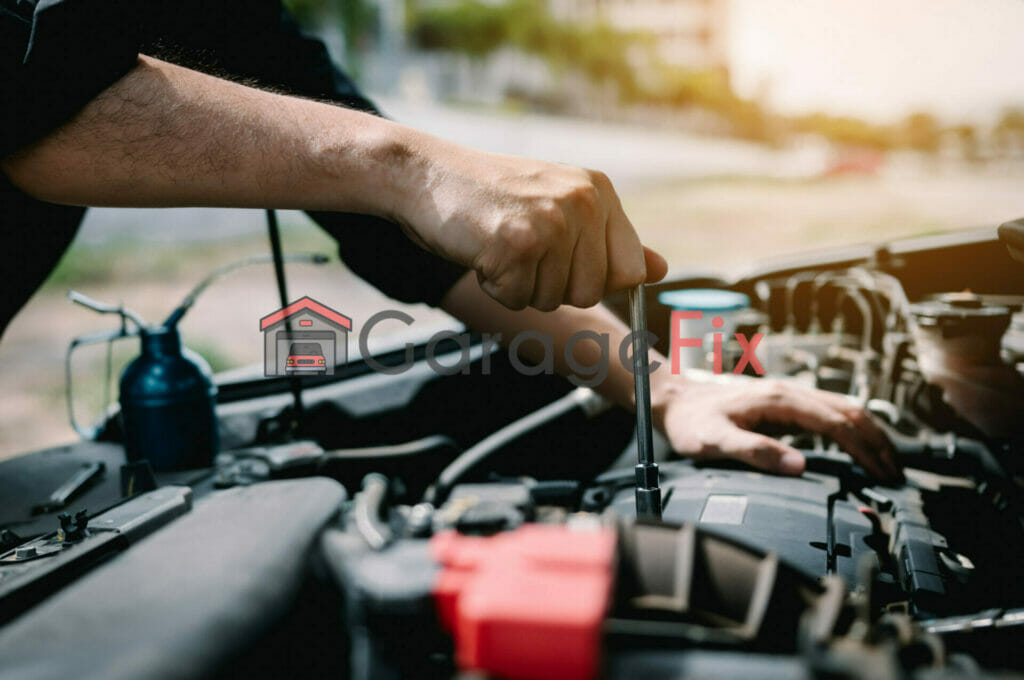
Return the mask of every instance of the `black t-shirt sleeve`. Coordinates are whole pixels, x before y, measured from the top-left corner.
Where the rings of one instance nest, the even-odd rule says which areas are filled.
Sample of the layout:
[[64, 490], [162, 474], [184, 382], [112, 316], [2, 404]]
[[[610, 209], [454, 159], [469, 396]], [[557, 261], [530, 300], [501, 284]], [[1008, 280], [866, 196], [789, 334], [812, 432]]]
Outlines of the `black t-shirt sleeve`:
[[446, 293], [465, 272], [465, 268], [419, 248], [393, 223], [371, 216], [330, 212], [309, 212], [310, 216], [339, 243], [339, 256], [353, 272], [392, 298], [411, 303], [423, 302], [436, 307]]
[[69, 119], [98, 94], [126, 74], [137, 62], [138, 52], [133, 20], [127, 0], [40, 0], [34, 4], [25, 0], [0, 0], [0, 156], [8, 154], [42, 137]]

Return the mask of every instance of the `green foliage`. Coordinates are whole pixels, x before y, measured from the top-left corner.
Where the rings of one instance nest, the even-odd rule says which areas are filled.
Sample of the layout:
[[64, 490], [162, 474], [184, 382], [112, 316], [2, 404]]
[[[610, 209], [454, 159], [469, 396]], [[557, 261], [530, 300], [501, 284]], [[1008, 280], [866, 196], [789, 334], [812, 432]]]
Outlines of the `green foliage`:
[[346, 47], [345, 62], [347, 69], [355, 75], [358, 70], [358, 56], [361, 48], [373, 35], [377, 20], [377, 9], [369, 0], [282, 0], [285, 7], [304, 27], [327, 23], [336, 23], [340, 24]]
[[161, 248], [154, 257], [144, 258], [137, 256], [141, 252], [155, 252], [138, 238], [121, 238], [108, 243], [96, 244], [76, 242], [64, 254], [43, 285], [44, 290], [65, 291], [69, 288], [102, 285], [114, 280], [119, 276], [144, 276], [154, 279], [169, 279], [175, 276], [179, 268], [178, 259], [180, 255], [176, 247]]
[[304, 24], [308, 24], [313, 21], [319, 20], [325, 15], [328, 5], [332, 4], [332, 0], [283, 0], [284, 7], [299, 21]]
[[447, 50], [463, 52], [476, 57], [482, 57], [510, 41], [511, 30], [514, 23], [513, 14], [518, 3], [498, 6], [492, 6], [470, 0], [451, 7], [434, 7], [411, 13], [410, 32], [415, 43], [421, 48], [427, 50]]
[[483, 57], [503, 46], [514, 46], [526, 53], [540, 56], [556, 69], [577, 68], [597, 82], [614, 82], [622, 93], [636, 92], [638, 88], [627, 58], [629, 49], [647, 44], [646, 37], [630, 32], [618, 30], [602, 22], [583, 27], [578, 27], [555, 20], [540, 0], [510, 0], [504, 4], [494, 5], [474, 0], [461, 0], [451, 5], [417, 8], [410, 2], [408, 13], [410, 32], [413, 42], [422, 49], [458, 51], [474, 57]]

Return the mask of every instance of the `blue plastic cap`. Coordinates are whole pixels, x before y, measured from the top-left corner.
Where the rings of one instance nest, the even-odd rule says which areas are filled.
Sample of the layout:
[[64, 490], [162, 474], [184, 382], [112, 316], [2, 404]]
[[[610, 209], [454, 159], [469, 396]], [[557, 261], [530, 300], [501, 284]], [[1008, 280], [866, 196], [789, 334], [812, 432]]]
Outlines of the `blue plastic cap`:
[[680, 290], [663, 292], [658, 295], [659, 303], [678, 310], [687, 310], [709, 312], [726, 312], [749, 308], [749, 299], [747, 295], [733, 291], [718, 289], [684, 289]]

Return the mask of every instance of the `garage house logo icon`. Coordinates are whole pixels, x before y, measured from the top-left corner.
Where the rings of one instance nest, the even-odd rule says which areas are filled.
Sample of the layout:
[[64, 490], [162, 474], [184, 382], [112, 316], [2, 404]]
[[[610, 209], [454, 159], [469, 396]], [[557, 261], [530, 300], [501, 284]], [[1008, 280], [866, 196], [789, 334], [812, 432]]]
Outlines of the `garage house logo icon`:
[[264, 364], [266, 376], [290, 376], [333, 375], [337, 365], [347, 362], [347, 336], [352, 328], [352, 319], [311, 298], [307, 295], [260, 319], [260, 329], [264, 336]]

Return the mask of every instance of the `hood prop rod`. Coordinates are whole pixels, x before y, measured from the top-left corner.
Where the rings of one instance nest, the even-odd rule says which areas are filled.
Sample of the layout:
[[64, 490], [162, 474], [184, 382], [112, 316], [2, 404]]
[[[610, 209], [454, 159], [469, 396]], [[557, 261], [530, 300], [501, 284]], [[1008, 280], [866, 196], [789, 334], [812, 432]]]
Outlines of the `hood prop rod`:
[[[284, 267], [284, 261], [279, 226], [275, 210], [267, 208], [266, 213], [269, 239], [272, 253], [275, 276], [281, 306], [282, 310], [287, 307], [289, 303]], [[293, 414], [289, 424], [289, 432], [297, 430], [303, 418], [304, 413], [301, 378], [297, 376], [290, 376], [289, 382], [294, 404]], [[286, 333], [291, 337], [292, 331], [291, 321], [287, 316], [284, 320]]]

